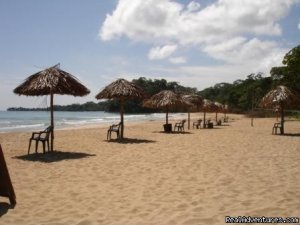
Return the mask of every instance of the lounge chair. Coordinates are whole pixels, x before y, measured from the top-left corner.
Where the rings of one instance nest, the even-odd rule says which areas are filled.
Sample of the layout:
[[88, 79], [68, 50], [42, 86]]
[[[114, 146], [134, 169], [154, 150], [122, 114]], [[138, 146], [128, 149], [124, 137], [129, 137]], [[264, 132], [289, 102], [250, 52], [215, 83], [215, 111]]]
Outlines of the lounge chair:
[[177, 127], [178, 132], [179, 131], [184, 131], [184, 125], [186, 121], [187, 120], [182, 120], [179, 122], [175, 123], [174, 130], [175, 131]]
[[121, 124], [123, 123], [119, 122], [121, 123], [111, 125], [108, 130], [107, 133], [107, 140], [110, 140], [111, 138], [111, 133], [114, 132], [117, 134], [117, 138], [120, 138], [120, 134]]
[[194, 129], [196, 126], [197, 129], [201, 128], [202, 119], [200, 119], [194, 122], [193, 123], [193, 127]]
[[37, 154], [38, 146], [39, 141], [42, 142], [43, 146], [43, 153], [45, 153], [45, 146], [47, 142], [48, 152], [50, 149], [49, 142], [49, 138], [50, 134], [53, 130], [53, 128], [54, 127], [50, 126], [43, 131], [37, 132], [33, 132], [31, 138], [29, 140], [28, 155], [30, 152], [31, 143], [34, 139], [35, 142], [36, 140], [35, 151]]

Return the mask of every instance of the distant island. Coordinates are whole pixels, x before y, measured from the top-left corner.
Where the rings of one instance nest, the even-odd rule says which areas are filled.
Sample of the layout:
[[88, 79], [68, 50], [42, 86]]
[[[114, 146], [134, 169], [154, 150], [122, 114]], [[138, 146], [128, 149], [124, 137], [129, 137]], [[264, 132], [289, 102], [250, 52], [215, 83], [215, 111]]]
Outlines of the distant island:
[[[63, 105], [54, 105], [54, 110], [57, 111], [107, 111], [107, 102], [101, 102], [97, 103], [93, 102], [87, 102], [83, 104], [79, 104]], [[49, 107], [41, 108], [33, 108], [15, 107], [11, 107], [6, 110], [8, 111], [48, 111], [49, 109]]]
[[[81, 104], [75, 103], [77, 104], [63, 105], [54, 105], [54, 111], [68, 111], [72, 112], [89, 111], [96, 111], [115, 112], [119, 112], [119, 104], [117, 101], [113, 100], [108, 100], [101, 102], [97, 103], [93, 102], [92, 101]], [[141, 105], [142, 105], [141, 101], [128, 100], [125, 109], [127, 113], [147, 113], [160, 112], [159, 110], [143, 108]], [[35, 108], [15, 107], [11, 107], [6, 110], [9, 111], [50, 111], [50, 107], [40, 108]]]

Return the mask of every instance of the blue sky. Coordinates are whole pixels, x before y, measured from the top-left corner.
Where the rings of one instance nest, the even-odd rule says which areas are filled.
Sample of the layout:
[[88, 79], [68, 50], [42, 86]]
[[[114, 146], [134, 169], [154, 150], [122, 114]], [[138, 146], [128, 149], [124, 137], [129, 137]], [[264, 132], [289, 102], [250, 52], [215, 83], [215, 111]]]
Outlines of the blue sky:
[[69, 96], [55, 96], [55, 104], [83, 103], [87, 101], [96, 101], [95, 96], [103, 87], [118, 78], [133, 79], [142, 76], [153, 79], [165, 78], [169, 81], [176, 81], [185, 86], [195, 87], [200, 90], [221, 82], [232, 82], [238, 79], [244, 79], [249, 74], [255, 72], [265, 72], [267, 77], [271, 67], [281, 65], [282, 58], [287, 51], [300, 44], [300, 0], [221, 0], [217, 1], [199, 0], [195, 1], [147, 0], [53, 0], [49, 1], [33, 0], [0, 0], [0, 80], [0, 109], [4, 110], [8, 107], [16, 106], [31, 107], [46, 107], [46, 98], [18, 96], [12, 90], [31, 74], [56, 64], [60, 63], [62, 69], [74, 75], [91, 90], [91, 94], [83, 98], [76, 98]]

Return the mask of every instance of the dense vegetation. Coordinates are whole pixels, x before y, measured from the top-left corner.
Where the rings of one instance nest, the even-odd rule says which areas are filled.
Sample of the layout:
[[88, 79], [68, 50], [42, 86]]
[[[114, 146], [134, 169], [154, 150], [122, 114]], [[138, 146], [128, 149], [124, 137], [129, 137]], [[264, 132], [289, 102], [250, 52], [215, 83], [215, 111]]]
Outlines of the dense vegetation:
[[[149, 79], [142, 77], [133, 80], [133, 82], [143, 88], [149, 97], [163, 90], [171, 90], [183, 94], [197, 94], [202, 96], [205, 98], [225, 104], [228, 104], [232, 111], [237, 112], [244, 112], [256, 107], [258, 104], [260, 99], [272, 88], [280, 84], [283, 84], [287, 86], [296, 93], [300, 93], [300, 45], [287, 52], [283, 60], [283, 67], [273, 67], [270, 72], [271, 76], [269, 77], [263, 77], [263, 73], [251, 74], [244, 80], [237, 80], [231, 84], [232, 83], [219, 83], [213, 86], [200, 91], [195, 88], [185, 87], [174, 81], [169, 82], [164, 79]], [[58, 111], [103, 111], [114, 112], [119, 111], [119, 104], [115, 99], [97, 103], [92, 102], [88, 102], [84, 104], [75, 104], [64, 106], [55, 105], [54, 109]], [[157, 112], [157, 110], [142, 108], [142, 100], [127, 100], [125, 106], [125, 111], [128, 113], [134, 113]], [[31, 109], [19, 108], [10, 108], [7, 110], [48, 110], [44, 108]]]
[[300, 45], [290, 50], [285, 56], [282, 62], [285, 65], [281, 67], [273, 67], [270, 72], [272, 78], [275, 85], [279, 84], [283, 84], [287, 86], [294, 91], [298, 93], [300, 93]]
[[257, 74], [251, 74], [247, 76], [247, 79], [243, 80], [236, 80], [233, 84], [225, 83], [216, 84], [214, 87], [211, 87], [197, 93], [205, 98], [214, 100], [224, 104], [228, 104], [229, 108], [233, 111], [238, 112], [243, 112], [248, 110], [257, 106], [261, 98], [271, 89], [272, 85], [272, 77], [262, 77], [261, 73]]

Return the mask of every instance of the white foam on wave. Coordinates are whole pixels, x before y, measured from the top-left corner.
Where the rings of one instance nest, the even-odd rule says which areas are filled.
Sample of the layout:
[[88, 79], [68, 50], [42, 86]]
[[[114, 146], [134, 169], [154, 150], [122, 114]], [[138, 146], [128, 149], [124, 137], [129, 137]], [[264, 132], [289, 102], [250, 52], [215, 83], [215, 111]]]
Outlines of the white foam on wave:
[[4, 127], [0, 127], [0, 130], [4, 131], [9, 130], [21, 130], [33, 128], [42, 127], [46, 125], [44, 124], [40, 123], [42, 124], [29, 124], [9, 126]]
[[[82, 113], [55, 112], [55, 116], [54, 121], [56, 128], [70, 128], [80, 126], [96, 124], [104, 124], [115, 123], [120, 121], [120, 115], [117, 113], [112, 113], [94, 112], [89, 114], [88, 112]], [[49, 115], [41, 115], [41, 112], [33, 112], [32, 116], [28, 116], [27, 113], [24, 117], [24, 112], [18, 112], [14, 114], [14, 118], [6, 119], [8, 113], [4, 114], [0, 120], [0, 132], [21, 131], [26, 130], [28, 131], [41, 130], [45, 128], [49, 125], [50, 121]], [[138, 121], [157, 120], [161, 119], [165, 117], [165, 113], [141, 114], [128, 114], [124, 113], [124, 121]], [[169, 116], [171, 117], [174, 115], [170, 112]]]
[[11, 121], [0, 121], [0, 124], [11, 124]]

